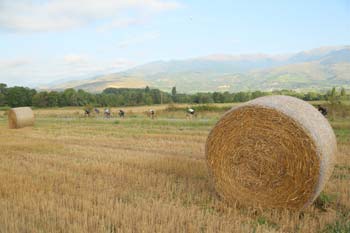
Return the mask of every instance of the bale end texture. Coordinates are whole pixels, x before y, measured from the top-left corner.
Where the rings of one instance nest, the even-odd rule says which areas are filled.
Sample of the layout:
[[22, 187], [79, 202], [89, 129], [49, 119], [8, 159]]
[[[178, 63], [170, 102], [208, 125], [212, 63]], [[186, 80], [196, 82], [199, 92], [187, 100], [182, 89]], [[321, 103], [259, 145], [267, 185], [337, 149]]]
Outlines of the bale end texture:
[[237, 201], [242, 204], [271, 208], [303, 209], [311, 204], [317, 197], [324, 187], [332, 172], [337, 148], [335, 135], [327, 120], [311, 105], [294, 97], [282, 96], [267, 96], [250, 101], [232, 109], [223, 116], [209, 134], [206, 145], [206, 155], [208, 167], [216, 189], [219, 195], [229, 203], [233, 203]]
[[19, 108], [13, 108], [9, 110], [8, 114], [9, 128], [12, 129], [17, 129], [35, 125], [34, 124], [35, 120], [34, 114], [31, 108], [27, 107], [21, 107]]

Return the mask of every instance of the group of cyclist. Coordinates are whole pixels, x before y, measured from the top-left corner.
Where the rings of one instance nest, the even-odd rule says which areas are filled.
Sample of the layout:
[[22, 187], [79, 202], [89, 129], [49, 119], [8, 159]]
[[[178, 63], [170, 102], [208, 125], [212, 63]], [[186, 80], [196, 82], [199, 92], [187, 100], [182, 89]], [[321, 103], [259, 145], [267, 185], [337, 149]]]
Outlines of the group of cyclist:
[[[192, 118], [196, 116], [196, 113], [194, 109], [190, 108], [188, 108], [186, 114], [187, 118]], [[152, 119], [156, 119], [156, 112], [154, 109], [150, 109], [147, 113], [148, 117]], [[106, 118], [110, 118], [111, 116], [111, 112], [109, 108], [105, 108], [104, 111], [104, 117]], [[118, 112], [118, 114], [120, 118], [124, 118], [125, 116], [125, 111], [121, 109]], [[91, 109], [86, 108], [85, 110], [84, 108], [85, 116], [89, 117], [91, 114]], [[94, 111], [96, 115], [98, 115], [100, 114], [100, 110], [98, 108], [94, 108]]]
[[[196, 117], [196, 113], [194, 109], [192, 108], [188, 108], [186, 113], [186, 117], [190, 119], [191, 119], [194, 117]], [[326, 117], [328, 113], [328, 110], [320, 105], [317, 105], [317, 108], [320, 113], [324, 116]], [[152, 119], [156, 119], [156, 113], [154, 109], [150, 109], [147, 113], [148, 117]], [[106, 118], [110, 118], [111, 116], [111, 112], [109, 108], [105, 108], [104, 111], [104, 117]], [[121, 109], [120, 109], [118, 113], [118, 114], [120, 118], [124, 118], [125, 116], [125, 111]], [[90, 116], [91, 112], [91, 110], [89, 109], [85, 109], [85, 114], [86, 116]], [[100, 110], [96, 108], [94, 108], [94, 110], [95, 114], [99, 115], [100, 114]]]

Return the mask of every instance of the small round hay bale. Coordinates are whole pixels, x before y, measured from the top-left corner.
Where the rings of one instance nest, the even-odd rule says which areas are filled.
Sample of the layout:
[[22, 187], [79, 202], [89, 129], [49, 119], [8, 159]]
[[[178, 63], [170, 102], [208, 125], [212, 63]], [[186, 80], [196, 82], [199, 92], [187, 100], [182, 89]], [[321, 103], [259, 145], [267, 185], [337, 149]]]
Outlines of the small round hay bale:
[[13, 108], [9, 110], [8, 114], [9, 128], [12, 129], [17, 129], [29, 126], [33, 126], [35, 121], [35, 119], [34, 114], [31, 108], [27, 107], [21, 107], [17, 108]]
[[238, 202], [245, 205], [256, 205], [261, 207], [276, 208], [302, 209], [310, 205], [317, 197], [324, 187], [332, 172], [337, 149], [336, 138], [328, 121], [311, 105], [294, 97], [282, 96], [267, 96], [250, 101], [232, 109], [223, 116], [209, 134], [206, 145], [206, 155], [208, 167], [216, 190], [223, 199], [230, 203]]

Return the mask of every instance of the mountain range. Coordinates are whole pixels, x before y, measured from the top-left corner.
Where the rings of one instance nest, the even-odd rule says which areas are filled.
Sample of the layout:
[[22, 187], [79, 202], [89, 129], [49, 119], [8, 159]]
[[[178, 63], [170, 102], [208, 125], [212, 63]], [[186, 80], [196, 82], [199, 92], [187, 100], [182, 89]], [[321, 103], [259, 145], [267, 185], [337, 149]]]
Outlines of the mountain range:
[[328, 89], [334, 86], [341, 86], [346, 88], [350, 88], [350, 46], [340, 46], [336, 47], [323, 47], [297, 53], [284, 55], [273, 55], [259, 54], [237, 55], [218, 54], [183, 60], [157, 61], [146, 64], [121, 72], [103, 75], [85, 80], [81, 80], [71, 81], [53, 85], [44, 89], [59, 90], [69, 88], [82, 89], [91, 92], [100, 92], [109, 87], [122, 88], [141, 88], [148, 86], [166, 91], [170, 91], [173, 86], [176, 86], [178, 92], [189, 93], [199, 92], [226, 91], [232, 92], [254, 90], [266, 90], [287, 89], [303, 91], [312, 90], [323, 90]]

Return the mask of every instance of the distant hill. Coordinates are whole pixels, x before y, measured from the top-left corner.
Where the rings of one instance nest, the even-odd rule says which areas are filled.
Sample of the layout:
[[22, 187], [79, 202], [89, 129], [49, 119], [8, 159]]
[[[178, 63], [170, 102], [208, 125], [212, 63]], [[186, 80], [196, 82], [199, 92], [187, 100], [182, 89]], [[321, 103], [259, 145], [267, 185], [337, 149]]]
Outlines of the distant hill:
[[158, 61], [136, 67], [123, 72], [109, 74], [85, 80], [73, 81], [48, 87], [57, 90], [69, 88], [82, 89], [92, 92], [99, 92], [108, 87], [125, 87], [136, 88], [148, 86], [170, 91], [171, 87], [176, 86], [178, 91], [188, 93], [214, 91], [236, 91], [259, 90], [290, 89], [297, 90], [326, 89], [336, 86], [341, 86], [350, 88], [350, 46], [344, 46], [340, 47], [324, 47], [294, 54], [273, 56], [262, 54], [240, 55], [236, 56], [223, 54], [212, 55], [192, 59], [182, 60]]

